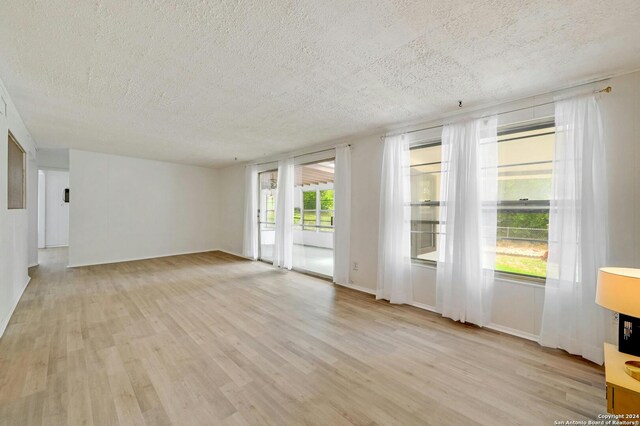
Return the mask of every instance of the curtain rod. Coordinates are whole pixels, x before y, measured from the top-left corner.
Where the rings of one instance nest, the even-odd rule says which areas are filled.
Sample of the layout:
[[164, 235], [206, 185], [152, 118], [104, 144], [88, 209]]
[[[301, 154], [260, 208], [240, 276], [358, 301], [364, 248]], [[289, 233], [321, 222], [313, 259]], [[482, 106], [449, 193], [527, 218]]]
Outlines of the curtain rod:
[[[338, 147], [344, 145], [340, 144], [342, 145], [337, 145], [333, 147], [325, 149], [307, 153], [296, 155], [291, 158], [297, 158], [309, 155], [317, 154], [320, 153], [334, 150]], [[254, 164], [257, 166], [273, 163], [279, 161], [278, 159], [273, 160]], [[351, 144], [347, 144], [345, 145], [351, 147]]]
[[[380, 139], [383, 141], [389, 137], [397, 136], [405, 134], [409, 134], [423, 131], [435, 129], [443, 127], [443, 124], [423, 128], [415, 129], [410, 131], [393, 133], [381, 136]], [[515, 112], [547, 105], [555, 103], [553, 101], [543, 103], [525, 107], [501, 112], [494, 115], [502, 115]], [[600, 90], [596, 90], [593, 92], [594, 94], [601, 93], [612, 93], [612, 86], [608, 86]], [[484, 118], [488, 117], [494, 114], [490, 114], [481, 116], [480, 118]], [[588, 84], [594, 84], [592, 83], [585, 83]], [[578, 85], [573, 87], [579, 87]]]

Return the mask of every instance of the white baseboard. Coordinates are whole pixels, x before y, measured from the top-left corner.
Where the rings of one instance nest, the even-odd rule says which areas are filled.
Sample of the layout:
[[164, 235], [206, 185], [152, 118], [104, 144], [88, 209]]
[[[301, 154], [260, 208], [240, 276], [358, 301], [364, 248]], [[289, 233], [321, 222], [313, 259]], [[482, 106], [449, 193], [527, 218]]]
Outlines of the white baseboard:
[[78, 263], [68, 264], [67, 268], [69, 268], [100, 265], [104, 265], [116, 263], [132, 262], [133, 261], [146, 260], [159, 258], [175, 256], [204, 253], [215, 251], [222, 251], [217, 249], [208, 249], [206, 250], [202, 250], [181, 252], [151, 256], [118, 259], [95, 262], [85, 263]]
[[411, 305], [412, 306], [422, 309], [432, 312], [437, 313], [439, 313], [436, 308], [436, 307], [429, 305], [417, 302], [412, 302]]
[[[538, 342], [538, 336], [530, 333], [524, 332], [516, 329], [493, 323], [484, 326], [486, 328], [512, 335], [529, 340]], [[440, 312], [437, 311], [436, 307], [416, 302], [414, 302], [410, 305], [439, 314]]]
[[248, 260], [253, 261], [256, 260], [245, 256], [241, 254], [226, 250], [222, 249], [218, 249], [214, 251], [219, 251], [230, 255], [242, 258]]
[[501, 325], [493, 323], [491, 323], [485, 326], [486, 328], [501, 332], [507, 334], [508, 334], [528, 340], [537, 342], [539, 340], [539, 336]]
[[21, 290], [19, 295], [14, 302], [12, 307], [5, 317], [0, 323], [0, 338], [2, 337], [15, 310], [18, 304], [21, 299], [24, 292], [30, 282], [31, 278], [32, 277], [28, 277], [25, 284]]
[[[539, 336], [505, 326], [493, 323], [488, 324], [484, 327], [486, 328], [497, 331], [525, 339], [537, 342], [539, 338]], [[409, 304], [409, 305], [435, 313], [439, 313], [436, 308], [436, 307], [422, 303], [418, 302], [413, 302]], [[375, 290], [363, 287], [350, 285], [343, 285], [343, 286], [366, 293], [375, 295]]]
[[348, 288], [359, 291], [365, 293], [375, 295], [376, 293], [377, 292], [373, 289], [368, 288], [359, 286], [352, 284], [347, 284], [333, 283], [335, 284], [343, 287]]

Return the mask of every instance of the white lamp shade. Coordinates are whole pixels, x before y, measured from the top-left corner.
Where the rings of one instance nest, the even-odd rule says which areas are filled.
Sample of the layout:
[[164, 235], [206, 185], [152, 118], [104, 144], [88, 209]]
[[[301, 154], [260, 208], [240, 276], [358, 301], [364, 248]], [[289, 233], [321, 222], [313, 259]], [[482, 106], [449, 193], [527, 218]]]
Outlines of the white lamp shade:
[[640, 317], [640, 269], [609, 267], [599, 269], [598, 282], [596, 296], [596, 303], [604, 307], [613, 311], [635, 317]]

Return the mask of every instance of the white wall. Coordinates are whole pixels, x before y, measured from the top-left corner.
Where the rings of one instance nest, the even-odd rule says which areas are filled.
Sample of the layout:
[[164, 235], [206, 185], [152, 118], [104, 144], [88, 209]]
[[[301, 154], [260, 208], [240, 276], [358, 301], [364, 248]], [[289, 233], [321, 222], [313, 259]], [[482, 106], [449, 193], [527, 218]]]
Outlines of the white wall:
[[54, 170], [69, 170], [69, 149], [51, 148], [38, 148], [37, 155], [37, 163], [39, 169]]
[[242, 252], [244, 217], [245, 165], [238, 165], [219, 170], [218, 180], [219, 190], [218, 194], [217, 229], [217, 238], [219, 249], [241, 256]]
[[[28, 271], [28, 266], [33, 260], [33, 254], [37, 246], [37, 236], [35, 240], [32, 229], [37, 228], [37, 204], [33, 200], [34, 176], [37, 180], [37, 170], [35, 170], [36, 148], [34, 142], [9, 96], [4, 84], [0, 80], [0, 236], [0, 337], [4, 332], [7, 324], [29, 280]], [[8, 210], [7, 205], [7, 142], [9, 129], [27, 153], [27, 209], [19, 210]], [[6, 101], [6, 115], [4, 115], [4, 105]]]
[[68, 246], [69, 242], [69, 203], [64, 202], [64, 192], [65, 188], [69, 188], [69, 172], [63, 171], [46, 170], [40, 172], [45, 174], [45, 214], [44, 239], [45, 247], [55, 247]]
[[218, 225], [217, 205], [218, 197], [217, 171], [212, 169], [89, 152], [70, 150], [70, 235], [69, 266], [106, 263], [217, 249], [216, 232]]
[[602, 96], [603, 118], [607, 148], [609, 189], [611, 256], [614, 266], [640, 267], [640, 105], [640, 72], [631, 74], [611, 80], [612, 93]]
[[[613, 88], [613, 92], [602, 97], [605, 134], [608, 150], [612, 264], [640, 268], [640, 120], [640, 71], [592, 86], [601, 87], [609, 83]], [[381, 134], [345, 141], [352, 144], [352, 218], [351, 261], [358, 264], [358, 270], [351, 270], [350, 277], [352, 287], [374, 293], [377, 282], [378, 226], [380, 174], [383, 146], [380, 138]], [[496, 284], [491, 327], [533, 339], [539, 334], [544, 300], [544, 286], [519, 281], [499, 280]], [[224, 231], [228, 237], [220, 247], [225, 250], [241, 254], [242, 221], [228, 221], [227, 217], [241, 215], [244, 186], [242, 168], [237, 166], [220, 170], [220, 179], [226, 186], [223, 199], [232, 206], [221, 212], [221, 221], [228, 224]], [[435, 284], [436, 270], [432, 266], [415, 264], [412, 271], [415, 304], [430, 310], [435, 306]], [[553, 106], [547, 105], [500, 116], [501, 121], [512, 122], [548, 116], [553, 113]], [[552, 94], [498, 106], [495, 111], [506, 111], [542, 104], [552, 100]], [[417, 129], [440, 123], [434, 122], [413, 126]], [[414, 134], [416, 138], [433, 136], [426, 132]]]

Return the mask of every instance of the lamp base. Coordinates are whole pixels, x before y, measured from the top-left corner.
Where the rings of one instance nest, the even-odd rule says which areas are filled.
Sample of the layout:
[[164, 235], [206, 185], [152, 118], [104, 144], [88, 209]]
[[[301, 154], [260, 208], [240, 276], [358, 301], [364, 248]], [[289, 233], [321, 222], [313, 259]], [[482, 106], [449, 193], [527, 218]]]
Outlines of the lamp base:
[[640, 356], [640, 318], [633, 317], [623, 314], [619, 314], [619, 323], [618, 344], [619, 352], [636, 356]]

